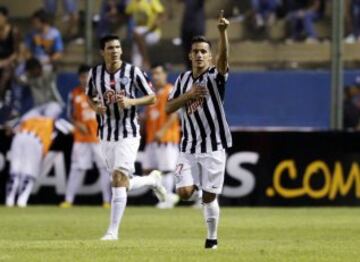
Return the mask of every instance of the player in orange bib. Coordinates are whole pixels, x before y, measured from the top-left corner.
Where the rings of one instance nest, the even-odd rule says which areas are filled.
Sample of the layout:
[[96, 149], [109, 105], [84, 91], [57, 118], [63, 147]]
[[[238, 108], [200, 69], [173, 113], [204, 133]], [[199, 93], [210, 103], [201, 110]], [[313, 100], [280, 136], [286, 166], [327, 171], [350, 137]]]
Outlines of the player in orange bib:
[[176, 163], [178, 155], [178, 147], [180, 136], [180, 129], [178, 117], [176, 113], [169, 115], [165, 114], [165, 108], [168, 98], [173, 86], [167, 82], [167, 73], [166, 68], [162, 65], [154, 65], [151, 70], [153, 83], [157, 93], [157, 103], [147, 107], [145, 113], [146, 144], [143, 165], [144, 173], [157, 169], [163, 172], [162, 183], [168, 193], [167, 197], [165, 202], [159, 202], [157, 205], [158, 208], [171, 208], [179, 201], [179, 197], [174, 192], [174, 177], [173, 173], [176, 167]]
[[47, 153], [56, 134], [54, 127], [55, 123], [53, 119], [48, 117], [33, 117], [22, 121], [12, 141], [10, 152], [10, 175], [6, 187], [6, 206], [11, 207], [15, 205], [15, 198], [18, 193], [18, 197], [16, 203], [18, 207], [26, 207], [32, 189], [35, 181], [41, 170], [42, 161]]
[[95, 112], [89, 105], [85, 91], [86, 83], [90, 67], [85, 65], [81, 65], [78, 70], [78, 73], [80, 85], [72, 90], [69, 96], [68, 105], [68, 116], [74, 126], [74, 142], [72, 152], [70, 173], [66, 190], [65, 201], [60, 204], [60, 207], [67, 208], [72, 206], [76, 192], [83, 181], [87, 170], [91, 169], [94, 161], [99, 171], [103, 198], [103, 207], [108, 208], [110, 199], [110, 177], [106, 169], [105, 161], [102, 156], [99, 141], [97, 137], [97, 130], [98, 126]]

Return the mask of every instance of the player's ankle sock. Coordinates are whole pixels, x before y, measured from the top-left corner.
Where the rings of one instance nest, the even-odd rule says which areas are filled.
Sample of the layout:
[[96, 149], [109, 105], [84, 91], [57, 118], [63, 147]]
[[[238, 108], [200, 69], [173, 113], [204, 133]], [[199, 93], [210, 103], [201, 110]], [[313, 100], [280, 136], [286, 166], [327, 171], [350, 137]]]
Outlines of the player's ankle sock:
[[7, 182], [6, 187], [6, 206], [14, 206], [16, 193], [18, 191], [18, 187], [20, 182], [20, 176], [16, 174], [11, 174]]
[[209, 203], [205, 203], [203, 204], [204, 212], [204, 217], [207, 227], [207, 239], [217, 239], [217, 228], [219, 220], [220, 210], [219, 206], [218, 201], [216, 198], [215, 200]]
[[71, 203], [73, 203], [75, 195], [81, 183], [83, 182], [86, 171], [86, 170], [81, 169], [77, 168], [71, 168], [67, 185], [65, 197], [65, 201]]
[[118, 234], [119, 226], [126, 206], [127, 200], [127, 195], [126, 188], [124, 187], [112, 187], [112, 193], [111, 210], [110, 223], [109, 228], [107, 233], [109, 233], [113, 234], [117, 236]]
[[129, 191], [144, 187], [145, 186], [153, 186], [156, 182], [152, 176], [146, 175], [148, 176], [133, 176], [129, 181]]
[[34, 184], [35, 180], [35, 178], [31, 176], [25, 176], [22, 180], [21, 182], [19, 196], [17, 201], [17, 205], [21, 207], [25, 207], [26, 206]]
[[162, 176], [162, 184], [168, 193], [168, 194], [172, 194], [170, 193], [174, 192], [175, 181], [174, 180], [174, 176], [172, 172], [164, 172]]
[[110, 176], [106, 169], [107, 168], [102, 168], [99, 170], [100, 176], [101, 187], [102, 191], [103, 203], [109, 203], [110, 201]]

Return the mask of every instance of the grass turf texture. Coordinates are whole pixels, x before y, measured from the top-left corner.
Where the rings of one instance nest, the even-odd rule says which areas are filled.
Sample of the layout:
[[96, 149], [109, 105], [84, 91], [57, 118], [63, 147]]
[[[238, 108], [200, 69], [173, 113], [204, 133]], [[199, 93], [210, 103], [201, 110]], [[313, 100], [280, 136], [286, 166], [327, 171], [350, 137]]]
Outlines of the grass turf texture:
[[24, 209], [0, 207], [0, 261], [194, 261], [360, 261], [360, 209], [354, 208], [235, 208], [222, 208], [219, 237], [219, 248], [215, 250], [204, 250], [205, 227], [203, 222], [202, 211], [184, 207], [171, 210], [161, 210], [145, 207], [127, 207], [124, 217], [119, 241], [105, 242], [97, 240], [103, 235], [108, 224], [109, 210], [92, 207], [79, 207], [68, 209], [38, 206]]

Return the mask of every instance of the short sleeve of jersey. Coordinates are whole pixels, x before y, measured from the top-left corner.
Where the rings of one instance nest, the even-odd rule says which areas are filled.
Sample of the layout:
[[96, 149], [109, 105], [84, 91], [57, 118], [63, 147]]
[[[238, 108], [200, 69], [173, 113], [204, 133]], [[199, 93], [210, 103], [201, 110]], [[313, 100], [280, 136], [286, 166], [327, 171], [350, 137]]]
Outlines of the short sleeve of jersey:
[[143, 93], [143, 95], [147, 96], [149, 95], [153, 95], [154, 93], [152, 89], [152, 85], [150, 80], [146, 74], [146, 73], [141, 70], [137, 67], [135, 67], [134, 81], [135, 87]]
[[94, 80], [95, 75], [94, 73], [96, 69], [96, 67], [90, 70], [87, 81], [86, 91], [85, 91], [87, 96], [92, 99], [98, 95], [97, 92], [97, 90], [95, 84], [95, 78]]
[[177, 98], [179, 95], [180, 97], [181, 91], [181, 76], [179, 76], [176, 81], [175, 84], [172, 89], [170, 93], [169, 92], [168, 100], [171, 100]]
[[217, 81], [219, 81], [223, 83], [226, 83], [228, 79], [229, 71], [229, 67], [227, 70], [226, 74], [224, 75], [219, 72], [215, 66], [212, 71], [211, 69], [210, 72], [212, 72], [213, 76], [213, 78]]

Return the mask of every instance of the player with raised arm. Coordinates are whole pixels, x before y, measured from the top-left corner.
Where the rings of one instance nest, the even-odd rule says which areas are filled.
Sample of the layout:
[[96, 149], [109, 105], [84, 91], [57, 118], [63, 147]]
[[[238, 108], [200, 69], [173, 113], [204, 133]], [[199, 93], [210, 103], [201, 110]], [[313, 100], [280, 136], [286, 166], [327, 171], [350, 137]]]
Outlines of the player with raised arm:
[[[148, 176], [139, 177], [133, 175], [135, 167], [134, 165], [140, 143], [140, 130], [137, 118], [136, 106], [153, 104], [157, 99], [151, 88], [151, 84], [146, 75], [137, 67], [130, 64], [126, 63], [121, 60], [122, 50], [120, 40], [116, 35], [107, 35], [100, 39], [101, 54], [105, 63], [96, 66], [91, 69], [86, 92], [89, 98], [89, 103], [98, 114], [99, 118], [99, 127], [98, 129], [102, 151], [108, 168], [112, 174], [112, 191], [110, 224], [108, 229], [102, 240], [118, 240], [118, 235], [119, 227], [127, 202], [127, 191], [145, 186], [151, 186], [155, 194], [160, 201], [164, 201], [166, 196], [166, 191], [161, 184], [161, 172], [155, 170]], [[137, 91], [143, 92], [144, 96], [137, 98]], [[94, 102], [95, 98], [99, 102]]]
[[198, 194], [199, 190], [203, 192], [202, 196], [204, 216], [207, 227], [207, 237], [205, 243], [205, 248], [216, 249], [218, 244], [217, 237], [217, 230], [220, 212], [217, 196], [221, 193], [224, 179], [226, 156], [225, 149], [231, 147], [232, 143], [230, 130], [226, 120], [223, 104], [226, 84], [228, 76], [228, 56], [229, 47], [227, 33], [229, 22], [224, 16], [221, 10], [218, 25], [220, 37], [219, 44], [219, 52], [214, 67], [212, 62], [211, 44], [204, 36], [193, 37], [189, 58], [192, 64], [192, 70], [182, 73], [176, 80], [175, 87], [169, 96], [169, 100], [166, 109], [167, 113], [171, 113], [180, 109], [182, 132], [180, 147], [180, 153], [175, 174], [177, 192], [182, 199], [191, 199]]

